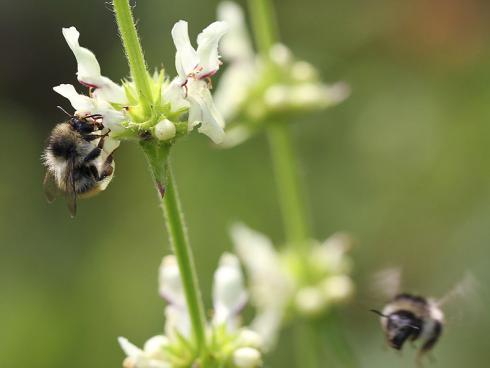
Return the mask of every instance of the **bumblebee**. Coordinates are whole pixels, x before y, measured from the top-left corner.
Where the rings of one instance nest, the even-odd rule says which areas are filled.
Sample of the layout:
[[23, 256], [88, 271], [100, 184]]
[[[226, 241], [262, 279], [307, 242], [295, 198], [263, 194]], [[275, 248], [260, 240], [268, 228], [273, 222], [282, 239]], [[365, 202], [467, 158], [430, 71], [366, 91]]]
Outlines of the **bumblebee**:
[[381, 311], [371, 310], [381, 317], [381, 323], [388, 345], [397, 350], [401, 350], [406, 341], [414, 341], [419, 340], [422, 342], [418, 352], [418, 361], [426, 353], [432, 349], [442, 334], [444, 322], [444, 314], [439, 305], [435, 300], [407, 293], [397, 294]]
[[74, 218], [77, 208], [77, 199], [89, 197], [98, 193], [106, 188], [112, 179], [115, 166], [113, 158], [113, 151], [119, 146], [117, 142], [108, 137], [109, 131], [103, 125], [101, 115], [78, 116], [69, 114], [62, 109], [69, 117], [69, 119], [56, 125], [49, 136], [47, 145], [42, 156], [43, 162], [47, 169], [43, 185], [48, 202], [52, 202], [59, 194], [64, 194], [70, 214]]
[[[475, 288], [476, 282], [473, 277], [469, 274], [448, 293], [442, 299], [427, 298], [423, 296], [407, 293], [400, 293], [394, 290], [399, 288], [401, 274], [399, 270], [389, 270], [382, 272], [381, 277], [390, 278], [382, 282], [385, 287], [384, 292], [391, 291], [394, 295], [381, 311], [373, 309], [371, 311], [380, 316], [381, 325], [384, 332], [387, 343], [390, 347], [397, 350], [401, 350], [406, 341], [414, 342], [419, 341], [421, 342], [417, 355], [417, 361], [420, 366], [422, 357], [427, 353], [432, 350], [440, 338], [443, 332], [445, 324], [445, 317], [442, 308], [449, 300], [455, 297], [467, 297], [470, 290]], [[378, 275], [378, 287], [380, 283], [380, 275]]]

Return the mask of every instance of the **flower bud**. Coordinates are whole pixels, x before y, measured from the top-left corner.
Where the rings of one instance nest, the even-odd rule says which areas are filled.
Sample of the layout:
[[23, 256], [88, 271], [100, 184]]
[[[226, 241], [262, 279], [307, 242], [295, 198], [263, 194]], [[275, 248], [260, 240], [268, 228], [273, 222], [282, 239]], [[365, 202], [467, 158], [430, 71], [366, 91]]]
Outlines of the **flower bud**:
[[285, 108], [289, 101], [288, 95], [290, 90], [284, 85], [277, 84], [273, 85], [266, 90], [264, 98], [265, 101], [268, 106], [275, 109]]
[[174, 255], [169, 255], [163, 258], [159, 271], [159, 292], [162, 297], [169, 303], [173, 305], [185, 306], [185, 300], [182, 283], [178, 266], [177, 261]]
[[249, 329], [242, 329], [240, 332], [239, 338], [239, 342], [241, 346], [243, 346], [255, 348], [260, 348], [263, 344], [263, 340], [261, 336], [256, 332]]
[[319, 288], [315, 287], [306, 287], [299, 290], [296, 296], [295, 304], [300, 313], [310, 316], [314, 316], [320, 314], [324, 309], [327, 303], [327, 300], [324, 293]]
[[341, 302], [347, 299], [353, 294], [354, 290], [354, 286], [352, 280], [348, 276], [342, 275], [335, 276], [329, 277], [323, 282], [323, 288], [327, 296], [327, 299], [332, 302]]
[[169, 341], [167, 337], [162, 335], [158, 335], [153, 337], [146, 341], [144, 345], [144, 351], [148, 356], [150, 358], [154, 359], [165, 360], [164, 348], [169, 345]]
[[262, 364], [261, 355], [259, 351], [253, 348], [248, 347], [244, 347], [236, 350], [233, 355], [233, 361], [236, 366], [240, 368], [252, 368], [260, 366]]
[[277, 43], [272, 46], [270, 50], [270, 58], [276, 63], [280, 65], [287, 65], [292, 59], [292, 55], [290, 50], [283, 44]]
[[316, 78], [317, 78], [317, 73], [315, 69], [310, 63], [303, 61], [298, 61], [293, 64], [291, 72], [292, 73], [292, 77], [297, 81], [301, 82], [310, 81]]
[[169, 120], [168, 119], [164, 119], [156, 124], [154, 133], [157, 139], [162, 140], [169, 140], [175, 137], [176, 133], [176, 128], [174, 124]]
[[247, 294], [245, 290], [243, 278], [238, 259], [236, 256], [229, 253], [222, 254], [220, 261], [219, 266], [214, 275], [213, 299], [215, 310], [214, 322], [218, 324], [223, 323], [232, 318], [235, 313], [242, 309], [247, 299]]

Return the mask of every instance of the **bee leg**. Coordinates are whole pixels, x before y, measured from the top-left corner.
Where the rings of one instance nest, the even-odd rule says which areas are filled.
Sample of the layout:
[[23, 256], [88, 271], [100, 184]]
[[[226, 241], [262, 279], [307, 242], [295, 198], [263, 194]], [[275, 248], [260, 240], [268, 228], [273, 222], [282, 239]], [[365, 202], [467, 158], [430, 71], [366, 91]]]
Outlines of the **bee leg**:
[[110, 164], [108, 165], [104, 168], [104, 170], [102, 174], [102, 179], [107, 177], [111, 175], [112, 175], [114, 168], [113, 170], [113, 166], [111, 166]]
[[108, 131], [108, 132], [100, 136], [101, 138], [99, 142], [98, 143], [97, 147], [101, 149], [103, 149], [104, 145], [105, 139], [108, 135], [110, 131]]
[[103, 136], [96, 134], [85, 134], [87, 135], [83, 135], [83, 139], [88, 142], [90, 142], [97, 139], [101, 138]]
[[97, 182], [101, 181], [107, 177], [113, 174], [113, 167], [109, 165], [106, 166], [101, 174], [100, 174], [95, 166], [91, 165], [90, 167], [90, 171], [93, 177]]
[[85, 163], [90, 162], [94, 160], [98, 157], [99, 157], [101, 152], [102, 152], [102, 149], [98, 147], [96, 147], [90, 151], [84, 159], [84, 161]]
[[112, 175], [114, 169], [112, 165], [111, 165], [113, 160], [112, 155], [109, 155], [104, 163], [104, 167], [102, 172], [100, 175], [96, 167], [92, 165], [90, 167], [91, 172], [96, 181], [100, 181], [111, 175]]

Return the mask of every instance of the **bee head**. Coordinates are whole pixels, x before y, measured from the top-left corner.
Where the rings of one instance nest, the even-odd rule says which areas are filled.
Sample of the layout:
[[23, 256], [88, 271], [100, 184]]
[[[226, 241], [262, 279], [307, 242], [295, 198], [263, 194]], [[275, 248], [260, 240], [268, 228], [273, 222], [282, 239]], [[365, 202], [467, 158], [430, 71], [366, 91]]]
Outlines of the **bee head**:
[[378, 311], [372, 310], [372, 312], [376, 313], [382, 318], [386, 318], [387, 320], [385, 327], [385, 333], [388, 341], [391, 347], [397, 350], [401, 350], [405, 341], [410, 338], [414, 340], [419, 336], [422, 326], [422, 321], [413, 314], [412, 312], [404, 310], [399, 310], [388, 315], [385, 315]]
[[[75, 115], [70, 114], [64, 109], [60, 106], [56, 106], [69, 117], [68, 121], [74, 130], [80, 133], [84, 134], [88, 134], [103, 128], [103, 125], [96, 120], [103, 117], [99, 114], [95, 114], [82, 117]], [[91, 118], [93, 120], [87, 120]]]

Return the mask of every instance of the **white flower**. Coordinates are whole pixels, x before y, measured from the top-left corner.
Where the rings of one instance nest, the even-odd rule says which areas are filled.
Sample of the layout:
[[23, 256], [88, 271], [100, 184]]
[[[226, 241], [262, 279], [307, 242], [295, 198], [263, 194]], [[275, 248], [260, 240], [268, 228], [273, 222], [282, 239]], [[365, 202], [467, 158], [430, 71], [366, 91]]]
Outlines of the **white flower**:
[[[247, 294], [244, 286], [243, 277], [237, 257], [231, 254], [224, 254], [221, 258], [217, 269], [214, 275], [213, 296], [214, 316], [207, 326], [207, 336], [211, 342], [212, 349], [219, 349], [210, 352], [223, 359], [222, 366], [226, 368], [233, 368], [228, 365], [230, 361], [234, 361], [237, 367], [258, 367], [261, 363], [261, 353], [262, 339], [256, 333], [239, 325], [238, 315], [247, 301]], [[127, 356], [125, 363], [128, 368], [159, 368], [174, 367], [173, 362], [179, 362], [179, 366], [193, 366], [196, 358], [191, 336], [191, 325], [185, 298], [183, 286], [175, 256], [171, 255], [165, 257], [162, 262], [159, 273], [159, 293], [168, 303], [165, 309], [165, 335], [156, 336], [147, 341], [143, 349], [139, 349], [124, 338], [119, 338], [119, 342]]]
[[[263, 338], [265, 347], [271, 348], [276, 341], [277, 335], [285, 316], [287, 312], [296, 312], [304, 316], [312, 317], [326, 312], [331, 305], [345, 301], [351, 296], [354, 290], [354, 286], [347, 274], [350, 270], [350, 263], [346, 253], [350, 246], [351, 238], [343, 234], [335, 234], [322, 244], [312, 241], [310, 251], [306, 257], [301, 257], [293, 251], [277, 252], [271, 241], [264, 235], [252, 230], [241, 224], [232, 226], [231, 233], [236, 252], [243, 262], [248, 272], [251, 301], [257, 309], [257, 313], [250, 327]], [[307, 270], [309, 277], [304, 277], [301, 270]]]
[[168, 342], [165, 336], [155, 336], [148, 340], [143, 350], [142, 350], [123, 337], [119, 337], [118, 341], [121, 347], [127, 356], [127, 357], [123, 365], [124, 368], [172, 368], [172, 366], [169, 362], [165, 362], [162, 358], [162, 353], [168, 344]]
[[231, 122], [235, 125], [227, 129], [224, 146], [232, 146], [242, 142], [252, 134], [271, 115], [282, 114], [288, 116], [295, 112], [299, 112], [322, 109], [340, 102], [346, 98], [349, 92], [347, 87], [343, 82], [330, 86], [321, 82], [314, 67], [307, 62], [295, 60], [290, 50], [284, 45], [278, 43], [272, 46], [268, 55], [256, 55], [253, 50], [246, 26], [243, 13], [239, 5], [229, 1], [224, 1], [218, 7], [218, 19], [229, 23], [230, 29], [224, 37], [220, 49], [224, 58], [229, 64], [222, 77], [217, 90], [214, 95], [217, 108], [221, 111], [227, 123]]
[[75, 115], [82, 117], [95, 114], [101, 115], [104, 126], [111, 130], [111, 135], [119, 133], [124, 130], [122, 123], [128, 120], [128, 116], [124, 110], [114, 108], [112, 104], [121, 104], [126, 105], [128, 102], [123, 87], [117, 84], [108, 78], [101, 75], [100, 66], [94, 54], [89, 50], [79, 45], [79, 33], [75, 27], [61, 29], [64, 36], [77, 61], [77, 77], [80, 83], [92, 89], [90, 96], [83, 95], [78, 93], [73, 85], [69, 84], [61, 84], [53, 88], [53, 90], [69, 100], [75, 110]]
[[233, 361], [235, 365], [239, 368], [252, 368], [260, 366], [262, 363], [261, 355], [260, 352], [253, 348], [248, 347], [244, 347], [236, 350], [233, 355]]
[[219, 267], [214, 275], [213, 297], [214, 311], [213, 323], [217, 325], [227, 323], [233, 327], [237, 324], [233, 319], [241, 310], [247, 302], [247, 293], [244, 286], [243, 275], [241, 271], [238, 259], [233, 254], [224, 254], [221, 258]]
[[242, 224], [237, 224], [232, 227], [231, 234], [235, 247], [236, 252], [242, 260], [248, 271], [250, 279], [250, 290], [252, 299], [257, 309], [257, 314], [254, 320], [251, 324], [251, 328], [258, 333], [269, 347], [274, 345], [277, 336], [277, 332], [283, 319], [286, 308], [289, 301], [294, 290], [294, 281], [282, 267], [281, 261], [270, 240], [262, 234], [254, 231]]
[[[177, 130], [176, 125], [181, 122], [183, 114], [188, 113], [188, 132], [198, 125], [199, 132], [208, 135], [215, 143], [220, 143], [224, 136], [224, 120], [215, 106], [211, 95], [209, 78], [217, 72], [221, 63], [218, 53], [218, 43], [227, 28], [225, 22], [214, 22], [200, 33], [197, 39], [198, 46], [196, 51], [191, 45], [187, 31], [187, 22], [178, 21], [172, 29], [172, 35], [177, 50], [175, 59], [178, 76], [171, 81], [162, 72], [148, 77], [152, 94], [151, 111], [143, 105], [134, 82], [125, 80], [121, 85], [102, 75], [99, 63], [93, 52], [79, 44], [80, 35], [75, 27], [63, 28], [63, 34], [77, 61], [77, 78], [80, 83], [90, 88], [88, 95], [79, 94], [72, 85], [63, 84], [55, 87], [56, 92], [69, 99], [78, 116], [101, 114], [103, 125], [111, 130], [111, 136], [121, 139], [127, 137], [140, 137], [143, 129], [160, 140], [171, 141], [183, 130]], [[162, 115], [155, 118], [154, 113]]]
[[175, 65], [178, 76], [173, 82], [181, 87], [181, 96], [189, 102], [189, 130], [200, 124], [199, 132], [206, 134], [216, 143], [220, 143], [224, 136], [224, 120], [214, 105], [209, 88], [207, 79], [217, 72], [221, 63], [218, 52], [218, 42], [226, 32], [227, 27], [225, 22], [214, 22], [202, 31], [197, 37], [198, 49], [194, 49], [189, 39], [187, 22], [181, 20], [175, 24], [172, 30], [172, 35], [176, 49]]

